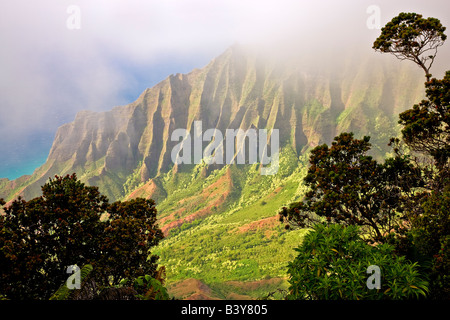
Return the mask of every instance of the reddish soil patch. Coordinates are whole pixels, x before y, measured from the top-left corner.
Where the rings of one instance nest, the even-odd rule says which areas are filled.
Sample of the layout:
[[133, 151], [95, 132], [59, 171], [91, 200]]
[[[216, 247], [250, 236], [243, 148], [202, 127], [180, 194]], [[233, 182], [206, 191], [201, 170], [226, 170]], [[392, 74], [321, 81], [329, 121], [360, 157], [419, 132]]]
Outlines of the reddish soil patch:
[[181, 208], [173, 212], [167, 216], [160, 219], [159, 220], [159, 224], [162, 225], [163, 225], [170, 222], [171, 221], [176, 220], [176, 215], [181, 215], [185, 210], [186, 212], [186, 208]]
[[235, 293], [231, 293], [227, 295], [227, 300], [255, 300], [255, 298], [247, 295], [243, 295]]
[[[177, 299], [186, 300], [220, 300], [210, 287], [201, 281], [200, 280], [191, 278], [174, 283], [167, 287], [170, 295]], [[268, 287], [279, 286], [286, 280], [282, 278], [273, 278], [269, 279], [254, 281], [228, 281], [224, 283], [228, 288], [230, 292], [227, 295], [226, 300], [254, 300], [255, 298], [249, 295], [236, 293], [232, 290], [243, 291], [252, 291], [260, 289], [264, 289]]]
[[169, 293], [177, 299], [188, 300], [216, 300], [219, 298], [214, 297], [212, 290], [205, 284], [201, 281], [196, 279], [187, 279], [182, 281], [181, 281], [168, 286]]
[[284, 280], [283, 278], [270, 278], [272, 279], [268, 279], [253, 281], [245, 281], [247, 282], [239, 281], [229, 281], [225, 282], [226, 284], [236, 288], [252, 291], [266, 286], [281, 285]]
[[268, 230], [275, 228], [278, 223], [279, 223], [278, 216], [274, 216], [272, 217], [266, 218], [252, 222], [251, 222], [240, 227], [236, 229], [235, 230], [239, 233], [244, 233], [250, 231], [254, 231], [262, 229], [270, 229]]
[[266, 197], [265, 196], [265, 200], [269, 200], [277, 195], [277, 194], [284, 188], [280, 186], [280, 187], [277, 188], [273, 191]]
[[149, 181], [139, 188], [133, 191], [128, 197], [128, 199], [134, 199], [139, 197], [143, 197], [148, 198], [146, 199], [152, 198], [153, 194], [157, 191], [157, 187], [153, 180]]
[[[233, 187], [230, 170], [228, 170], [226, 174], [221, 177], [215, 182], [197, 194], [188, 198], [180, 200], [177, 205], [184, 206], [168, 216], [160, 220], [161, 229], [166, 236], [171, 229], [181, 226], [184, 223], [188, 223], [200, 218], [204, 218], [210, 215], [214, 212], [213, 209], [219, 208], [227, 199]], [[174, 220], [175, 214], [179, 214], [188, 209], [186, 208], [200, 203], [205, 203], [204, 207], [184, 217]]]

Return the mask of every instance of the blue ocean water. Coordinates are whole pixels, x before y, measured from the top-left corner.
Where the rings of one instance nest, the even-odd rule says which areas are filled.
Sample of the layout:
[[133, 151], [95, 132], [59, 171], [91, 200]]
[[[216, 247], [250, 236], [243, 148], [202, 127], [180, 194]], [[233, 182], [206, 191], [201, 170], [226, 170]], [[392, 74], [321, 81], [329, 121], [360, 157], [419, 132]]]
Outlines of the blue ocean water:
[[14, 141], [2, 142], [2, 150], [0, 153], [0, 178], [7, 178], [11, 180], [15, 179], [23, 175], [29, 175], [33, 173], [35, 169], [44, 164], [47, 158], [53, 141], [54, 135], [53, 133], [45, 132], [47, 133], [40, 132], [30, 136], [15, 139]]
[[[61, 109], [61, 106], [53, 106], [57, 115], [40, 127], [46, 127], [46, 132], [23, 132], [13, 133], [0, 131], [0, 178], [7, 178], [11, 180], [15, 179], [23, 175], [30, 175], [40, 166], [45, 163], [52, 145], [55, 133], [60, 125], [73, 121], [75, 115], [78, 110], [69, 110]], [[168, 56], [164, 60], [144, 68], [141, 66], [130, 61], [117, 61], [112, 53], [109, 59], [115, 62], [111, 64], [126, 78], [130, 79], [130, 86], [121, 89], [120, 95], [123, 104], [131, 103], [136, 100], [145, 89], [151, 87], [164, 79], [171, 74], [180, 73], [187, 73], [195, 68], [202, 67], [208, 63], [211, 58], [207, 55], [196, 55], [180, 58]], [[104, 107], [103, 110], [108, 110], [118, 104]], [[33, 131], [31, 130], [21, 129], [25, 131]], [[4, 137], [5, 133], [8, 137]]]
[[8, 178], [9, 180], [13, 180], [20, 177], [24, 175], [31, 175], [34, 171], [36, 169], [45, 163], [47, 155], [42, 157], [37, 157], [33, 159], [29, 159], [26, 161], [20, 161], [13, 163], [2, 163], [3, 166], [0, 170], [0, 178]]

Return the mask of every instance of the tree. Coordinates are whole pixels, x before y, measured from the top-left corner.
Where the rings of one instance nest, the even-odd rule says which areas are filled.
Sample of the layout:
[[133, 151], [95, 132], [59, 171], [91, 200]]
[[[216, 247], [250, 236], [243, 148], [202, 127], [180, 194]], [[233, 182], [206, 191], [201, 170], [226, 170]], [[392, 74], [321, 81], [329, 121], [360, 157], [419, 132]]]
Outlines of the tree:
[[449, 162], [450, 154], [450, 71], [447, 71], [445, 77], [441, 80], [433, 79], [426, 83], [426, 93], [427, 99], [413, 106], [413, 108], [402, 112], [399, 117], [399, 123], [404, 126], [401, 131], [403, 140], [413, 151], [422, 153], [433, 158], [436, 167], [442, 176], [439, 178], [444, 179], [449, 179], [448, 174], [450, 170]]
[[410, 217], [412, 224], [411, 232], [414, 240], [413, 244], [416, 251], [416, 259], [425, 269], [430, 278], [430, 296], [434, 299], [450, 299], [450, 252], [449, 248], [450, 244], [450, 216], [448, 211], [450, 207], [450, 186], [448, 183], [443, 191], [438, 191], [434, 190], [425, 197], [423, 201], [419, 204], [419, 210], [413, 211], [414, 215]]
[[163, 237], [162, 231], [157, 227], [156, 220], [156, 210], [154, 201], [142, 198], [138, 198], [129, 201], [112, 203], [108, 208], [109, 217], [108, 222], [104, 229], [104, 236], [101, 245], [102, 257], [99, 257], [100, 271], [103, 283], [109, 282], [112, 285], [118, 285], [124, 278], [129, 279], [141, 276], [150, 275], [156, 275], [157, 262], [158, 256], [149, 256], [149, 248], [156, 246]]
[[28, 201], [20, 199], [13, 201], [11, 205], [5, 208], [5, 215], [0, 216], [0, 292], [11, 299], [48, 299], [66, 280], [69, 276], [66, 272], [68, 266], [75, 265], [79, 266], [92, 265], [93, 269], [91, 275], [100, 291], [126, 278], [132, 279], [144, 275], [153, 276], [156, 272], [156, 256], [152, 256], [149, 251], [163, 236], [156, 223], [156, 211], [153, 200], [138, 199], [124, 202], [118, 202], [110, 205], [107, 198], [100, 194], [97, 187], [86, 186], [74, 175], [62, 177], [56, 176], [48, 181], [42, 188], [43, 195]]
[[[427, 281], [420, 276], [417, 264], [409, 262], [403, 257], [398, 257], [393, 254], [393, 248], [387, 244], [379, 245], [375, 247], [366, 244], [358, 233], [360, 228], [354, 226], [330, 225], [318, 224], [304, 238], [301, 246], [296, 249], [298, 255], [288, 266], [290, 292], [286, 299], [295, 300], [309, 299], [314, 300], [386, 300], [418, 298], [427, 294]], [[366, 284], [373, 284], [368, 271], [371, 266], [379, 267], [379, 289]]]
[[42, 188], [43, 195], [28, 202], [20, 198], [4, 209], [5, 215], [0, 217], [0, 291], [11, 298], [46, 298], [55, 291], [55, 286], [59, 286], [68, 276], [65, 272], [67, 267], [74, 264], [85, 265], [100, 255], [96, 241], [101, 238], [102, 226], [99, 221], [99, 217], [107, 208], [107, 199], [99, 193], [95, 187], [86, 187], [77, 180], [75, 176], [67, 177], [57, 177], [45, 184]]
[[[404, 215], [410, 222], [410, 230], [409, 234], [412, 239], [409, 252], [414, 252], [413, 256], [424, 267], [424, 271], [430, 276], [430, 298], [435, 299], [450, 299], [448, 274], [450, 267], [449, 253], [450, 235], [449, 215], [450, 163], [450, 73], [448, 70], [442, 80], [432, 79], [429, 71], [436, 55], [438, 47], [442, 45], [446, 38], [445, 29], [436, 18], [423, 19], [421, 15], [411, 14], [400, 14], [384, 27], [380, 36], [374, 43], [374, 48], [386, 52], [392, 52], [398, 57], [407, 58], [414, 61], [425, 70], [427, 78], [425, 85], [427, 98], [399, 115], [399, 123], [403, 126], [401, 130], [402, 140], [416, 156], [415, 168], [422, 173], [417, 177], [422, 180], [421, 184], [424, 188], [415, 190], [414, 194], [404, 206]], [[431, 51], [433, 55], [425, 56], [426, 51]]]
[[312, 149], [310, 157], [310, 166], [304, 181], [306, 186], [310, 188], [301, 202], [291, 204], [289, 208], [283, 207], [280, 213], [281, 220], [287, 222], [291, 225], [303, 227], [325, 220], [330, 223], [341, 223], [347, 225], [358, 225], [363, 227], [370, 233], [370, 240], [381, 241], [392, 229], [400, 224], [397, 210], [405, 197], [411, 190], [411, 185], [415, 183], [417, 173], [409, 162], [408, 157], [399, 157], [388, 159], [382, 165], [366, 154], [370, 149], [369, 137], [365, 137], [361, 140], [354, 139], [352, 133], [342, 133], [334, 139], [332, 146], [322, 145]]
[[438, 48], [442, 46], [447, 37], [444, 32], [446, 29], [437, 18], [423, 18], [422, 15], [414, 13], [400, 13], [384, 26], [381, 30], [381, 34], [373, 44], [373, 48], [383, 53], [391, 53], [401, 60], [409, 60], [414, 62], [425, 71], [427, 82], [431, 77], [430, 70], [436, 56]]
[[[449, 112], [450, 96], [450, 72], [441, 80], [431, 79], [430, 69], [434, 61], [438, 48], [446, 40], [445, 29], [436, 18], [423, 19], [421, 15], [413, 13], [401, 13], [385, 26], [373, 46], [376, 50], [393, 53], [400, 60], [412, 60], [424, 69], [427, 78], [426, 87], [427, 100], [400, 114], [399, 124], [403, 125], [402, 140], [410, 152], [404, 152], [400, 139], [392, 138], [389, 144], [393, 148], [394, 157], [385, 159], [384, 163], [378, 163], [366, 154], [370, 150], [369, 138], [365, 137], [361, 140], [354, 139], [352, 133], [344, 133], [335, 138], [331, 147], [321, 145], [312, 150], [310, 157], [310, 167], [304, 181], [310, 189], [301, 202], [291, 204], [289, 208], [283, 208], [280, 213], [280, 219], [292, 225], [304, 227], [324, 222], [340, 224], [349, 227], [356, 225], [364, 227], [365, 239], [395, 245], [389, 252], [402, 259], [410, 258], [420, 263], [420, 271], [430, 276], [430, 297], [448, 299], [450, 226], [448, 217], [449, 197], [450, 116]], [[334, 267], [336, 262], [331, 255], [335, 248], [328, 246], [321, 257], [315, 253], [322, 244], [326, 246], [335, 241], [318, 235], [313, 248], [297, 258], [290, 268], [293, 279], [293, 297], [302, 298], [305, 294], [318, 298], [335, 294], [321, 289], [329, 290], [331, 282], [340, 294], [342, 282], [326, 277], [313, 281], [311, 272], [314, 268], [313, 263]], [[341, 233], [336, 239], [344, 242], [345, 250], [361, 240], [349, 237], [347, 243]], [[433, 161], [432, 165], [422, 165], [417, 153]], [[342, 270], [336, 273], [346, 281], [354, 275]], [[315, 296], [303, 290], [309, 285], [314, 287]], [[359, 267], [356, 263], [347, 268], [353, 272]], [[399, 269], [394, 264], [386, 272]], [[356, 261], [357, 253], [348, 253]]]

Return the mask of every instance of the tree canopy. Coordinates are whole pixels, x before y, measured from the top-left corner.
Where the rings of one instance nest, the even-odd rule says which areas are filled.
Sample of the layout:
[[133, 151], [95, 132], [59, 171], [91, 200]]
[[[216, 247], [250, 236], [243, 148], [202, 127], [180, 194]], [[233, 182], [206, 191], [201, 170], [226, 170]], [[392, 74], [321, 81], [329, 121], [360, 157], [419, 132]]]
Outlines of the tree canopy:
[[306, 186], [310, 188], [301, 202], [291, 204], [289, 208], [285, 207], [280, 213], [282, 219], [291, 224], [304, 227], [311, 223], [320, 222], [319, 216], [331, 223], [342, 223], [346, 225], [356, 225], [363, 226], [371, 235], [371, 240], [379, 241], [395, 227], [401, 224], [397, 218], [397, 209], [411, 185], [415, 180], [416, 172], [406, 157], [399, 157], [388, 159], [381, 164], [366, 154], [370, 150], [369, 136], [359, 140], [354, 138], [352, 133], [342, 133], [333, 140], [331, 147], [322, 145], [312, 149], [310, 157], [310, 166], [304, 181]]
[[48, 299], [66, 280], [69, 276], [66, 272], [68, 266], [75, 265], [79, 266], [92, 265], [93, 269], [90, 276], [95, 280], [96, 288], [100, 291], [105, 288], [117, 285], [125, 279], [133, 279], [144, 275], [154, 276], [157, 271], [157, 256], [151, 255], [150, 249], [162, 239], [163, 235], [157, 224], [155, 204], [153, 200], [137, 199], [109, 204], [108, 199], [99, 192], [97, 187], [83, 185], [74, 174], [62, 177], [58, 176], [48, 181], [42, 188], [42, 196], [29, 200], [17, 199], [4, 209], [5, 214], [0, 217], [0, 292], [11, 299]]
[[412, 109], [406, 110], [399, 115], [399, 123], [403, 126], [402, 131], [403, 141], [414, 151], [419, 152], [432, 157], [438, 169], [448, 180], [450, 152], [450, 71], [447, 71], [443, 79], [439, 80], [434, 78], [425, 84], [426, 88], [426, 95], [427, 99], [423, 100], [418, 104], [414, 105]]

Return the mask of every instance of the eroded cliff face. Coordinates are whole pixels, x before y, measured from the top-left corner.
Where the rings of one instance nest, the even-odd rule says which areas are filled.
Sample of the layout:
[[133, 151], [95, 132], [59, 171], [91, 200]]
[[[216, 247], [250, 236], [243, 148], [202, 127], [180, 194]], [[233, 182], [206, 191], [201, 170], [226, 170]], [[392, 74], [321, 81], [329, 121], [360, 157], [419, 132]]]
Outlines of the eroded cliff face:
[[339, 61], [327, 61], [316, 63], [264, 60], [261, 55], [237, 46], [231, 48], [201, 69], [197, 69], [188, 74], [172, 75], [152, 88], [145, 90], [135, 102], [101, 113], [86, 111], [78, 113], [74, 121], [59, 127], [46, 163], [31, 175], [14, 181], [0, 180], [0, 196], [8, 200], [20, 195], [28, 199], [40, 195], [40, 187], [53, 175], [63, 175], [76, 172], [79, 178], [88, 184], [99, 186], [100, 190], [112, 200], [124, 198], [138, 187], [172, 168], [171, 151], [179, 141], [171, 141], [171, 134], [176, 129], [182, 128], [192, 130], [194, 121], [202, 121], [203, 130], [215, 128], [221, 131], [240, 128], [279, 129], [281, 147], [289, 144], [298, 155], [321, 143], [330, 143], [339, 132], [352, 131], [356, 136], [371, 135], [375, 153], [384, 154], [389, 137], [398, 135], [397, 120], [398, 113], [410, 107], [423, 97], [423, 75], [412, 66], [373, 56], [364, 59], [352, 57]]

